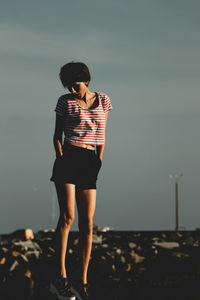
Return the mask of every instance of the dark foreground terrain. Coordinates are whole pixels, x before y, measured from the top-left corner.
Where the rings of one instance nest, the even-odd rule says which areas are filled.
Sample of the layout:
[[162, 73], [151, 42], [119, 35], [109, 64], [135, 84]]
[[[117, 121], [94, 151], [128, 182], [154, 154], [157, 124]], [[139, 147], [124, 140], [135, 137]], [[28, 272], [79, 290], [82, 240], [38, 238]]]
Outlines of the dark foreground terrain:
[[[89, 267], [88, 281], [91, 285], [92, 300], [130, 300], [135, 299], [139, 300], [144, 299], [184, 299], [193, 300], [200, 299], [200, 231], [181, 231], [177, 232], [169, 231], [144, 231], [140, 232], [130, 231], [111, 231], [103, 232], [98, 228], [94, 230], [92, 255]], [[4, 234], [0, 236], [0, 300], [38, 300], [43, 299], [53, 300], [56, 298], [50, 294], [48, 290], [49, 283], [53, 275], [54, 269], [55, 257], [54, 232], [49, 230], [39, 231], [33, 235], [32, 230], [18, 230], [10, 234]], [[68, 272], [74, 280], [76, 278], [78, 265], [77, 259], [78, 239], [78, 232], [70, 232], [68, 250], [66, 259]]]

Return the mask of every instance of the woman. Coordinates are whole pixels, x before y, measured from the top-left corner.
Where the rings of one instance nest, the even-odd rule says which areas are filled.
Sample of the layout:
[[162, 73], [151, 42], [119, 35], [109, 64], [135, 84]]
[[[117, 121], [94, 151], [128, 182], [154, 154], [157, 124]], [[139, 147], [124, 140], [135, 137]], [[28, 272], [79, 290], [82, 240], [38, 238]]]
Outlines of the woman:
[[[50, 180], [55, 182], [60, 211], [60, 215], [56, 230], [56, 234], [59, 248], [57, 254], [59, 260], [57, 274], [50, 287], [52, 292], [57, 294], [58, 298], [72, 300], [77, 296], [78, 299], [88, 299], [87, 273], [92, 246], [93, 220], [96, 202], [96, 183], [98, 174], [101, 167], [105, 145], [105, 132], [109, 110], [112, 110], [112, 105], [110, 99], [106, 94], [97, 92], [91, 92], [88, 87], [91, 77], [88, 67], [84, 63], [78, 62], [69, 62], [61, 68], [59, 76], [62, 83], [65, 88], [67, 87], [70, 93], [63, 95], [59, 98], [55, 109], [56, 113], [56, 120], [54, 138], [54, 145], [56, 153], [56, 159], [53, 168], [52, 176]], [[75, 200], [78, 208], [79, 242], [80, 279], [78, 284], [70, 284], [68, 276], [65, 266], [65, 260], [69, 231], [74, 220], [75, 210]], [[64, 131], [64, 143], [62, 143], [62, 135]]]

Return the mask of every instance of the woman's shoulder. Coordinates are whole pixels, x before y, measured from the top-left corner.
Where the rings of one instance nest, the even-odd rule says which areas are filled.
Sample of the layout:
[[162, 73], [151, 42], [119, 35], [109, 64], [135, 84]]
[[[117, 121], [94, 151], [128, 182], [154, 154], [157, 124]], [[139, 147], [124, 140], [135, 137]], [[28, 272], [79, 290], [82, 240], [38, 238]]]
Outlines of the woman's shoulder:
[[110, 110], [112, 110], [112, 106], [110, 98], [106, 93], [99, 92], [98, 94], [102, 104], [104, 111], [106, 112]]
[[106, 93], [102, 92], [97, 92], [100, 97], [103, 98], [109, 98], [109, 97]]
[[64, 94], [59, 97], [57, 101], [57, 103], [61, 105], [65, 105], [68, 104], [71, 98], [70, 96], [72, 95], [69, 93], [66, 94]]

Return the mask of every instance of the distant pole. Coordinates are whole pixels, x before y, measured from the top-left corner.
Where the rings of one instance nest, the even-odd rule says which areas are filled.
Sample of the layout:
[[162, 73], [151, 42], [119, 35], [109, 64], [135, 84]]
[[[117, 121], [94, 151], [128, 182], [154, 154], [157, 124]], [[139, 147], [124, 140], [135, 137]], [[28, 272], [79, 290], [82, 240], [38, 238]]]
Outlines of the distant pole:
[[175, 182], [175, 200], [176, 204], [174, 205], [176, 205], [175, 209], [176, 213], [176, 224], [175, 231], [178, 231], [179, 226], [179, 222], [178, 209], [178, 184], [179, 183]]
[[178, 231], [179, 227], [179, 221], [178, 206], [178, 182], [181, 176], [182, 178], [183, 174], [181, 172], [180, 174], [176, 174], [172, 175], [172, 174], [169, 175], [169, 179], [174, 181], [175, 183], [175, 231]]

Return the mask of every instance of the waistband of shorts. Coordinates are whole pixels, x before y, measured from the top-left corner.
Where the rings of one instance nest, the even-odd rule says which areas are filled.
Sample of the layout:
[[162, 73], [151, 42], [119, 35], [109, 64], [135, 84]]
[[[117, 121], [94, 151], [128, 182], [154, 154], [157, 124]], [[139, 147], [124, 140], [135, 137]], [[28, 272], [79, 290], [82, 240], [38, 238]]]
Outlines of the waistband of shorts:
[[78, 146], [72, 145], [72, 144], [68, 142], [64, 142], [63, 146], [62, 144], [63, 150], [64, 151], [68, 149], [72, 149], [76, 151], [78, 151], [90, 153], [95, 153], [95, 148], [94, 150], [86, 148], [85, 148]]

